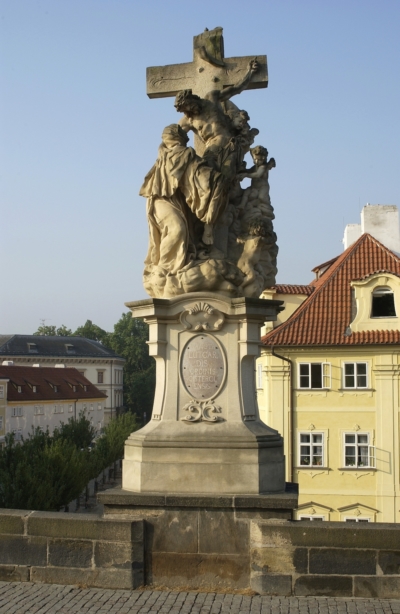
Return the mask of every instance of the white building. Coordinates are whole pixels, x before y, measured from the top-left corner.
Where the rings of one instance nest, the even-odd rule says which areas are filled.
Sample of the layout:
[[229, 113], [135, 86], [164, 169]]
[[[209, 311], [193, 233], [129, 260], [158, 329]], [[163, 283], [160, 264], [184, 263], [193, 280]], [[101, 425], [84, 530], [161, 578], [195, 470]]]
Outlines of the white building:
[[97, 388], [75, 368], [48, 367], [34, 367], [14, 366], [10, 364], [0, 366], [0, 443], [4, 442], [4, 438], [7, 433], [14, 432], [16, 439], [26, 438], [33, 428], [47, 429], [52, 433], [55, 427], [59, 427], [61, 422], [67, 423], [70, 417], [77, 418], [82, 411], [99, 433], [104, 426], [104, 422], [106, 395]]
[[123, 406], [123, 370], [125, 359], [119, 356], [99, 342], [76, 336], [0, 335], [0, 363], [6, 361], [12, 361], [15, 366], [30, 366], [37, 365], [45, 367], [54, 367], [59, 364], [75, 368], [94, 385], [98, 387], [107, 397], [105, 409], [105, 420], [106, 424], [114, 417]]
[[367, 233], [374, 237], [389, 249], [397, 254], [400, 253], [399, 211], [396, 205], [374, 205], [368, 204], [361, 211], [361, 224], [348, 224], [345, 228], [343, 242], [345, 251], [351, 245], [363, 234]]

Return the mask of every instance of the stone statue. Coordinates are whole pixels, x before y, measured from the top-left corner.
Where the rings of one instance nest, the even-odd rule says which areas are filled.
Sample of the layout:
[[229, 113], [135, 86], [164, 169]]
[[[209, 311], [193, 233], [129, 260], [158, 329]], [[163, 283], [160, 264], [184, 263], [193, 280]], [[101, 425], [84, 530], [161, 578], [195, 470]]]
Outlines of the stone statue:
[[[237, 107], [230, 99], [252, 85], [252, 80], [261, 67], [256, 57], [248, 61], [244, 76], [222, 88], [218, 77], [213, 77], [209, 88], [201, 97], [188, 88], [177, 92], [175, 99], [175, 109], [183, 115], [178, 124], [172, 124], [164, 128], [156, 162], [146, 177], [139, 194], [147, 198], [147, 210], [150, 238], [144, 273], [144, 286], [151, 297], [168, 298], [184, 293], [202, 291], [221, 292], [231, 297], [242, 296], [258, 297], [264, 289], [275, 284], [277, 246], [272, 224], [274, 217], [269, 195], [268, 173], [275, 165], [274, 159], [267, 160], [268, 150], [260, 146], [250, 149], [259, 131], [249, 125], [250, 117], [246, 111]], [[189, 131], [194, 133], [197, 139], [196, 149], [187, 146]], [[247, 171], [244, 156], [250, 151], [255, 165]], [[218, 61], [201, 52], [201, 60], [214, 65]], [[246, 177], [251, 179], [251, 186], [243, 190], [239, 183]], [[199, 66], [199, 75], [205, 69]]]

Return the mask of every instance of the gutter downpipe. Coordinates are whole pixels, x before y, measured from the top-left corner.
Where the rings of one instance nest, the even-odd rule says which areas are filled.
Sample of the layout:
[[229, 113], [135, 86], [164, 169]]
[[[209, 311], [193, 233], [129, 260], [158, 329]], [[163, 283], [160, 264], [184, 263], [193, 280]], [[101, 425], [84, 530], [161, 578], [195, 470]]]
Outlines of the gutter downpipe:
[[292, 386], [293, 378], [293, 362], [288, 358], [276, 353], [272, 344], [271, 347], [271, 352], [273, 356], [278, 358], [289, 363], [290, 368], [289, 391], [289, 414], [288, 425], [289, 447], [290, 460], [289, 463], [289, 481], [293, 483], [294, 467], [294, 450], [293, 427], [293, 384]]

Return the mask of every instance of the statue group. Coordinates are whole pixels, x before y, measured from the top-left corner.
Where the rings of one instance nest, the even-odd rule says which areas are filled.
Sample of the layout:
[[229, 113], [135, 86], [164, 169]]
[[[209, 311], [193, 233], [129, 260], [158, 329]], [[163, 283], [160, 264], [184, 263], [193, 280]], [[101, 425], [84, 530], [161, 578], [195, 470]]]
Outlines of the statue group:
[[[259, 297], [263, 289], [275, 285], [277, 248], [273, 224], [274, 214], [270, 199], [268, 177], [270, 169], [275, 167], [275, 159], [268, 159], [268, 150], [260, 145], [252, 147], [259, 130], [249, 126], [249, 114], [235, 105], [230, 99], [252, 85], [252, 78], [261, 68], [255, 57], [248, 62], [246, 73], [235, 83], [221, 88], [218, 77], [212, 77], [212, 84], [217, 83], [219, 87], [211, 88], [201, 96], [194, 94], [191, 89], [179, 90], [175, 98], [175, 109], [182, 115], [178, 122], [167, 126], [163, 131], [156, 162], [145, 178], [139, 194], [147, 198], [147, 213], [150, 237], [144, 272], [144, 287], [151, 297], [170, 298], [181, 294], [200, 291], [218, 292], [231, 297]], [[206, 45], [199, 45], [197, 51], [199, 59], [199, 74], [210, 65], [220, 68], [224, 61], [209, 53]], [[222, 42], [222, 28], [199, 36], [200, 42]], [[248, 169], [244, 158], [249, 151], [255, 165]], [[195, 134], [196, 150], [188, 145], [190, 131]], [[251, 185], [243, 190], [240, 184], [246, 177], [251, 180]]]

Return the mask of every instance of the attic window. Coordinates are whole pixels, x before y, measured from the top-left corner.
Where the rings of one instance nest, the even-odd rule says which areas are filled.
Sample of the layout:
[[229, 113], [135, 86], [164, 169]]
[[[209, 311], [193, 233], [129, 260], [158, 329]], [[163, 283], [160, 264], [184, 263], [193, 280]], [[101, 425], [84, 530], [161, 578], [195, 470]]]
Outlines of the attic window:
[[76, 354], [74, 346], [71, 344], [66, 344], [65, 346], [67, 354]]
[[372, 298], [372, 303], [371, 318], [396, 317], [396, 314], [393, 291], [388, 287], [378, 287], [373, 291]]
[[38, 353], [37, 345], [34, 343], [28, 343], [28, 352], [31, 353]]

